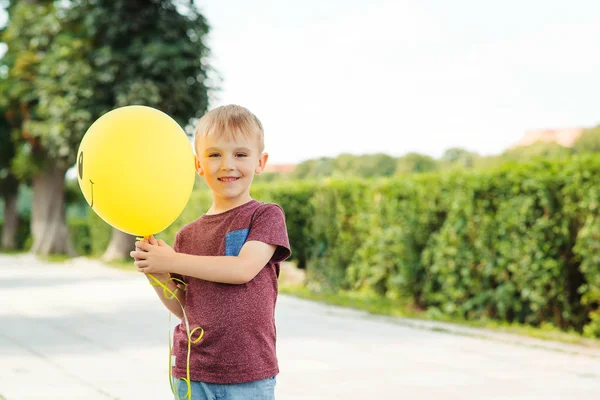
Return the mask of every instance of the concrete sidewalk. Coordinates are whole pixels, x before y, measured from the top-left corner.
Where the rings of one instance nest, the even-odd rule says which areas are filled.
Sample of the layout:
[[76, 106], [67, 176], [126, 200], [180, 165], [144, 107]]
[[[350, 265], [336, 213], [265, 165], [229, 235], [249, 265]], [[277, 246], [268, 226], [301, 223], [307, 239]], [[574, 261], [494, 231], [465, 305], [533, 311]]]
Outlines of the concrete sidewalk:
[[[305, 301], [281, 295], [277, 308], [278, 350], [281, 371], [277, 385], [277, 400], [363, 399], [600, 399], [600, 353], [595, 350], [434, 323], [376, 317], [360, 312]], [[9, 256], [0, 254], [0, 399], [13, 400], [46, 399], [172, 399], [168, 383], [168, 315], [145, 279], [138, 274], [119, 271], [85, 259], [78, 259], [62, 264], [42, 262], [30, 255]]]

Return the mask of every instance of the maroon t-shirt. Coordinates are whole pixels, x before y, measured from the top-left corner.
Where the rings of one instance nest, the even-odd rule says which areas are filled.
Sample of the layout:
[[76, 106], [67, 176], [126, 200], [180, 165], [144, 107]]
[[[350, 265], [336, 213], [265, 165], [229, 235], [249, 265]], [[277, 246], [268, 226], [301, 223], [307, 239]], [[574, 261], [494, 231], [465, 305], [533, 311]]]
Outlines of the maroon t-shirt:
[[[174, 245], [175, 252], [201, 256], [237, 256], [246, 241], [259, 241], [278, 246], [272, 258], [250, 282], [243, 284], [228, 284], [211, 282], [191, 277], [182, 277], [187, 284], [185, 295], [185, 309], [191, 330], [199, 326], [204, 329], [204, 336], [200, 342], [191, 345], [190, 362], [190, 376], [192, 380], [215, 383], [240, 383], [267, 378], [275, 375], [279, 372], [276, 354], [276, 330], [274, 316], [278, 287], [279, 263], [289, 257], [291, 253], [283, 211], [277, 204], [267, 204], [254, 200], [220, 214], [204, 215], [181, 229], [177, 234]], [[173, 351], [175, 362], [172, 372], [173, 376], [180, 378], [186, 377], [187, 337], [183, 320], [174, 330]]]

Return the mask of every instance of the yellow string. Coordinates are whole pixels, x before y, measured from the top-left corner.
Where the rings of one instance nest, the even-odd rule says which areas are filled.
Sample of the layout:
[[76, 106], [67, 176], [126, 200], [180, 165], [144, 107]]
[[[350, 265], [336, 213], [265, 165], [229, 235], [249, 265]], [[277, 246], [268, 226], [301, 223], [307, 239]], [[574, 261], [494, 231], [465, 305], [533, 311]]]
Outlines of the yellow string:
[[[180, 300], [176, 295], [179, 289], [171, 290], [165, 285], [170, 281], [174, 281], [175, 283], [179, 283], [187, 287], [187, 284], [183, 281], [179, 279], [171, 277], [163, 283], [150, 273], [146, 274], [153, 280], [149, 283], [155, 287], [161, 287], [163, 290], [163, 296], [168, 300], [175, 298], [181, 307], [185, 323], [186, 333], [188, 341], [187, 346], [186, 371], [186, 377], [182, 380], [186, 383], [187, 389], [185, 396], [181, 399], [173, 383], [172, 374], [172, 347], [170, 327], [171, 325], [171, 314], [169, 311], [168, 339], [169, 347], [168, 365], [169, 371], [168, 370], [169, 384], [172, 392], [176, 397], [177, 400], [192, 399], [191, 381], [190, 374], [190, 361], [191, 345], [199, 342], [202, 338], [204, 334], [204, 330], [200, 327], [197, 327], [190, 331], [189, 322], [184, 308]], [[192, 337], [200, 329], [200, 333], [197, 339], [193, 340]], [[149, 236], [142, 238], [136, 238], [139, 240], [144, 239], [149, 240]]]
[[[187, 390], [183, 399], [191, 400], [191, 390], [190, 367], [190, 363], [191, 345], [199, 342], [202, 338], [204, 334], [204, 330], [200, 327], [197, 327], [190, 331], [188, 318], [181, 302], [176, 295], [178, 288], [174, 292], [165, 285], [170, 281], [179, 282], [186, 285], [182, 280], [175, 278], [170, 278], [164, 283], [159, 280], [151, 274], [146, 274], [151, 277], [154, 281], [149, 283], [153, 286], [158, 286], [163, 288], [163, 296], [167, 299], [175, 298], [180, 305], [182, 309], [186, 330], [187, 339], [188, 339], [187, 347], [186, 370], [186, 378], [183, 379], [187, 386]], [[178, 400], [182, 400], [176, 390], [173, 384], [172, 373], [172, 365], [171, 361], [172, 351], [171, 335], [170, 330], [171, 313], [169, 313], [169, 383], [172, 391]], [[194, 340], [192, 339], [193, 335], [200, 329], [200, 335]]]

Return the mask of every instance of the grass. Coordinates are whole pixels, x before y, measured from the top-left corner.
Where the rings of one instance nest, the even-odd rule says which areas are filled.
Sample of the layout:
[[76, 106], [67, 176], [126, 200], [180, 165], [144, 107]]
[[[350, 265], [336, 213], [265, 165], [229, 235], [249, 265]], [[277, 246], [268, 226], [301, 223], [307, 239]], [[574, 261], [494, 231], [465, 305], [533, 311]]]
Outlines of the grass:
[[[16, 255], [27, 254], [28, 252], [28, 251], [20, 249], [18, 250], [6, 250], [2, 249], [4, 250], [0, 250], [0, 254], [11, 255]], [[0, 399], [1, 400], [2, 400], [1, 396]]]
[[286, 282], [285, 270], [281, 272], [279, 291], [282, 293], [305, 299], [353, 309], [365, 311], [375, 315], [380, 315], [393, 317], [412, 318], [424, 320], [450, 323], [472, 328], [484, 328], [499, 332], [524, 336], [538, 339], [549, 340], [569, 344], [576, 344], [600, 349], [600, 339], [585, 338], [575, 331], [567, 332], [548, 324], [537, 327], [521, 324], [504, 322], [486, 319], [478, 320], [467, 320], [455, 317], [450, 317], [441, 313], [435, 313], [418, 309], [409, 300], [394, 300], [355, 292], [341, 291], [336, 293], [318, 292], [311, 291], [301, 283], [296, 282], [290, 283]]
[[67, 255], [39, 255], [38, 257], [39, 259], [47, 262], [56, 263], [63, 263], [70, 260], [73, 257], [71, 257]]

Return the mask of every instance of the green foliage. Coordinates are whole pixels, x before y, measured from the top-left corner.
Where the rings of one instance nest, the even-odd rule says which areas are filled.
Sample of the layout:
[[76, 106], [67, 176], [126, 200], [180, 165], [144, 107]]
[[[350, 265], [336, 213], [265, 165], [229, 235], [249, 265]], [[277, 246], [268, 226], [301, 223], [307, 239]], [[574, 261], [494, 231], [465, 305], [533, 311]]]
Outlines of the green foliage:
[[444, 168], [450, 167], [451, 168], [471, 168], [475, 167], [480, 157], [477, 153], [468, 151], [469, 150], [454, 147], [446, 150], [440, 159], [440, 161], [444, 166]]
[[72, 18], [65, 3], [53, 2], [18, 2], [12, 7], [9, 23], [0, 39], [8, 45], [8, 50], [1, 63], [8, 69], [8, 75], [2, 87], [10, 122], [20, 130], [14, 169], [21, 178], [36, 174], [44, 163], [51, 160], [64, 169], [73, 164], [78, 142], [92, 120], [93, 90], [91, 76], [93, 71], [85, 57], [89, 52], [90, 42], [86, 30], [82, 28], [81, 21]]
[[585, 129], [583, 133], [575, 142], [573, 146], [573, 151], [580, 153], [592, 152], [596, 152], [600, 151], [600, 125], [589, 129]]
[[428, 266], [429, 271], [425, 294], [430, 300], [430, 305], [449, 313], [471, 318], [489, 317], [538, 325], [544, 321], [550, 321], [557, 326], [564, 327], [581, 322], [581, 309], [573, 309], [571, 288], [564, 284], [569, 278], [570, 270], [573, 266], [565, 253], [572, 245], [567, 221], [562, 212], [561, 189], [565, 179], [558, 179], [560, 164], [537, 163], [527, 166], [509, 166], [492, 173], [473, 174], [452, 184], [455, 194], [445, 223], [439, 231], [433, 234], [431, 244], [423, 254], [423, 263]]
[[334, 159], [333, 168], [334, 172], [331, 176], [336, 178], [353, 177], [366, 178], [382, 176], [392, 176], [396, 169], [397, 162], [395, 158], [386, 154], [379, 153], [375, 154], [369, 154], [357, 156], [346, 154], [342, 154]]
[[73, 242], [75, 249], [78, 254], [91, 254], [93, 253], [92, 249], [93, 243], [92, 237], [90, 233], [90, 225], [87, 218], [83, 217], [76, 217], [74, 218], [70, 218], [68, 225], [71, 237], [74, 238]]
[[[449, 148], [438, 160], [426, 155], [413, 152], [400, 157], [393, 157], [382, 153], [361, 155], [343, 154], [336, 157], [324, 157], [307, 160], [298, 164], [291, 175], [291, 179], [321, 179], [330, 178], [341, 179], [389, 177], [395, 175], [417, 174], [462, 169], [477, 169], [481, 170], [497, 168], [508, 162], [528, 162], [534, 159], [551, 158], [567, 158], [575, 151], [555, 143], [547, 143], [539, 142], [528, 146], [512, 148], [499, 155], [483, 156], [462, 148]], [[270, 176], [257, 180], [271, 182], [283, 180], [285, 176], [278, 174], [271, 174]]]
[[348, 268], [347, 278], [353, 287], [365, 291], [370, 291], [392, 298], [411, 297], [416, 304], [422, 303], [422, 294], [425, 272], [420, 262], [420, 254], [428, 242], [430, 233], [438, 229], [445, 217], [441, 203], [440, 187], [437, 177], [430, 175], [415, 176], [413, 180], [395, 179], [382, 181], [378, 184], [371, 186], [370, 202], [367, 206], [369, 216], [361, 220], [365, 227], [361, 231], [368, 232], [364, 242], [358, 249], [355, 257]]
[[503, 160], [514, 161], [521, 161], [528, 162], [535, 158], [545, 157], [546, 158], [565, 158], [572, 154], [573, 150], [554, 142], [537, 142], [530, 145], [526, 146], [512, 148], [502, 153], [500, 156]]
[[[102, 255], [108, 246], [111, 238], [112, 231], [112, 227], [90, 210], [85, 218], [75, 217], [71, 220], [80, 225], [78, 232], [71, 230], [74, 240], [74, 244], [77, 249], [83, 249], [88, 250], [80, 254], [90, 254], [94, 256], [98, 256]], [[74, 233], [82, 234], [80, 236], [75, 236]]]
[[570, 221], [570, 233], [575, 244], [572, 250], [573, 263], [579, 267], [577, 271], [570, 280], [570, 285], [577, 289], [577, 295], [573, 300], [578, 300], [585, 309], [590, 311], [588, 314], [589, 320], [583, 331], [586, 336], [600, 337], [600, 220], [598, 216], [600, 209], [600, 160], [595, 154], [588, 154], [581, 157], [582, 162], [571, 166], [563, 173], [570, 177], [563, 189], [563, 195], [565, 199], [564, 213]]
[[438, 169], [438, 162], [430, 156], [424, 155], [417, 153], [410, 153], [398, 159], [397, 164], [396, 170], [396, 174], [422, 173], [426, 172], [430, 172], [434, 171]]
[[333, 168], [335, 161], [333, 158], [325, 157], [320, 157], [322, 158], [308, 160], [303, 162], [296, 166], [294, 170], [292, 175], [294, 179], [317, 179], [330, 177], [334, 172], [334, 168]]
[[276, 172], [263, 172], [263, 173], [255, 177], [254, 180], [255, 183], [269, 183], [283, 181], [287, 180], [287, 174], [280, 173]]
[[[439, 159], [435, 159], [429, 156], [413, 152], [400, 157], [393, 157], [382, 153], [361, 155], [342, 154], [336, 157], [324, 157], [307, 160], [298, 164], [291, 175], [291, 179], [358, 178], [366, 178], [389, 177], [395, 175], [415, 174], [462, 169], [492, 169], [500, 167], [507, 162], [528, 162], [533, 159], [552, 158], [564, 158], [573, 154], [573, 150], [562, 146], [556, 143], [535, 143], [531, 145], [510, 149], [499, 155], [489, 156], [483, 156], [465, 149], [456, 147], [447, 149]], [[269, 174], [265, 177], [258, 177], [257, 181], [272, 182], [284, 180], [285, 176], [281, 174]]]
[[311, 207], [314, 211], [311, 224], [311, 232], [314, 242], [308, 275], [314, 288], [336, 289], [340, 288], [345, 289], [350, 288], [350, 283], [346, 276], [346, 271], [367, 232], [368, 225], [363, 221], [370, 216], [366, 206], [370, 200], [369, 185], [364, 181], [329, 181], [322, 184], [314, 194], [310, 202]]
[[191, 119], [200, 117], [208, 108], [208, 94], [210, 83], [207, 76], [212, 70], [207, 62], [208, 50], [205, 43], [205, 37], [209, 29], [207, 22], [197, 8], [181, 2], [162, 0], [141, 3], [124, 0], [79, 0], [72, 11], [76, 18], [82, 18], [93, 42], [93, 47], [88, 59], [89, 64], [94, 67], [94, 100], [101, 113], [116, 107], [139, 104], [155, 107], [167, 113], [184, 127], [191, 123]]
[[335, 158], [325, 157], [305, 161], [299, 164], [292, 173], [292, 178], [296, 179], [349, 178], [355, 177], [366, 178], [392, 176], [396, 170], [397, 159], [391, 156], [380, 153], [375, 154], [356, 155], [348, 154], [342, 154]]
[[311, 182], [304, 181], [302, 182], [287, 182], [276, 185], [260, 184], [253, 185], [252, 192], [253, 197], [263, 202], [272, 202], [280, 205], [285, 213], [289, 239], [291, 245], [292, 255], [291, 260], [296, 260], [299, 268], [305, 268], [311, 256], [311, 251], [314, 247], [314, 240], [311, 233], [312, 229], [312, 223], [315, 212], [311, 203], [311, 200], [318, 188], [318, 184]]

